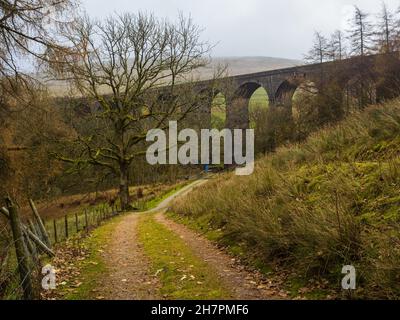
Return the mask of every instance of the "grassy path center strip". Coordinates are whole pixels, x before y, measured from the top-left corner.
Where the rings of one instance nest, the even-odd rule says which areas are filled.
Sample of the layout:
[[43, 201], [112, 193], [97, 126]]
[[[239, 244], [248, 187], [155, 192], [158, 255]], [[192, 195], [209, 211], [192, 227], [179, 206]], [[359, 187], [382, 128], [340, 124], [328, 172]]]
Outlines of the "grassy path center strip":
[[226, 289], [210, 267], [203, 261], [198, 258], [184, 242], [181, 238], [154, 220], [154, 215], [143, 215], [139, 221], [138, 230], [138, 237], [143, 246], [145, 253], [149, 258], [152, 264], [152, 271], [159, 276], [162, 286], [161, 293], [165, 298], [172, 299], [228, 299], [232, 298], [231, 293]]

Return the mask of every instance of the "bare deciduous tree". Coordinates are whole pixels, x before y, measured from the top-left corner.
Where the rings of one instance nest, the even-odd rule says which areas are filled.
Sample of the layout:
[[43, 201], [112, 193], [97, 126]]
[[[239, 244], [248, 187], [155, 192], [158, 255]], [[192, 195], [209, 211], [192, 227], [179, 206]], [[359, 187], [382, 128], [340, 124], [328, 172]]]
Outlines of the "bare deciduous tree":
[[55, 50], [51, 52], [54, 69], [73, 85], [79, 94], [91, 100], [94, 106], [90, 114], [85, 121], [90, 130], [79, 132], [73, 143], [73, 153], [60, 156], [62, 160], [77, 166], [97, 166], [107, 170], [110, 174], [119, 178], [119, 195], [123, 210], [129, 208], [129, 169], [135, 158], [142, 154], [148, 128], [164, 128], [172, 117], [179, 121], [198, 106], [200, 98], [192, 93], [192, 71], [206, 64], [206, 57], [211, 47], [200, 40], [201, 30], [190, 19], [180, 16], [177, 24], [155, 18], [152, 14], [127, 14], [111, 17], [102, 22], [85, 17], [64, 30], [63, 35], [66, 41], [71, 44], [70, 52]]
[[23, 56], [30, 55], [40, 59], [44, 58], [45, 49], [50, 46], [54, 46], [53, 36], [51, 32], [52, 27], [62, 22], [62, 18], [67, 9], [73, 8], [75, 0], [0, 0], [0, 7], [0, 75], [4, 77], [19, 75], [20, 71], [20, 64], [18, 60]]

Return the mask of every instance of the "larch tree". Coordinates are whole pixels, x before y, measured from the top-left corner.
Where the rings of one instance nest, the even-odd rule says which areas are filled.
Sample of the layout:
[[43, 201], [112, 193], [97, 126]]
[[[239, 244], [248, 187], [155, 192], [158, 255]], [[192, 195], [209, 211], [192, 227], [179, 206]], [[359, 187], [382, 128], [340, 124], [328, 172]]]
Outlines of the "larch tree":
[[378, 52], [385, 53], [390, 53], [394, 51], [394, 46], [397, 34], [397, 29], [396, 24], [395, 17], [393, 13], [389, 11], [386, 4], [383, 1], [382, 5], [381, 12], [378, 17], [378, 22], [376, 26], [376, 32], [375, 30], [376, 38], [376, 48]]
[[373, 46], [373, 26], [369, 20], [369, 14], [362, 11], [359, 7], [355, 6], [355, 10], [354, 15], [350, 22], [351, 24], [351, 28], [349, 31], [349, 39], [351, 47], [351, 54], [357, 56], [363, 56], [367, 55], [372, 52]]
[[308, 62], [313, 63], [321, 63], [325, 62], [328, 57], [328, 42], [326, 38], [321, 32], [317, 31], [314, 34], [314, 39], [313, 46], [304, 59]]
[[343, 60], [346, 56], [345, 40], [345, 36], [341, 30], [336, 30], [332, 35], [329, 44], [328, 54], [331, 60]]

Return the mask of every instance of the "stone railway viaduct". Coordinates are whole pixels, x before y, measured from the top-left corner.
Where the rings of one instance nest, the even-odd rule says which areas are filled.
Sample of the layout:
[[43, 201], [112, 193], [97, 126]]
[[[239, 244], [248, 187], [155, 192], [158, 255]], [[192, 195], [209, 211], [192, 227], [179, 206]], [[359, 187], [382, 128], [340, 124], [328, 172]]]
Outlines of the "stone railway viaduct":
[[[360, 64], [361, 59], [358, 57], [340, 61], [306, 65], [287, 68], [256, 73], [240, 75], [226, 78], [218, 81], [203, 81], [196, 84], [198, 92], [206, 92], [207, 100], [198, 113], [198, 120], [210, 122], [211, 116], [211, 112], [212, 102], [217, 94], [222, 93], [226, 97], [227, 103], [226, 115], [227, 113], [226, 128], [234, 128], [245, 129], [249, 127], [249, 101], [255, 91], [261, 87], [265, 89], [269, 98], [269, 105], [271, 108], [280, 106], [291, 109], [293, 96], [298, 87], [304, 84], [314, 83], [318, 91], [318, 83], [322, 83], [321, 76], [326, 80], [335, 77], [340, 79], [335, 79], [345, 90], [348, 83], [352, 80], [350, 75], [358, 73], [356, 71], [352, 72], [350, 68], [359, 68], [370, 69], [374, 68], [375, 59], [379, 56], [368, 56], [362, 58], [362, 64]], [[340, 69], [346, 70], [346, 75], [341, 79]], [[370, 102], [376, 102], [376, 93], [375, 100]]]

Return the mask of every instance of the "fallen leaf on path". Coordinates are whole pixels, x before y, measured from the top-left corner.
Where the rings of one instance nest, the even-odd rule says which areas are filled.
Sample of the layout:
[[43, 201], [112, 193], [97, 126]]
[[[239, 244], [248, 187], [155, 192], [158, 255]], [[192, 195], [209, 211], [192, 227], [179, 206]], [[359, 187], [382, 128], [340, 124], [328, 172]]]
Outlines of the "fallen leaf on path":
[[163, 270], [164, 269], [160, 269], [156, 271], [158, 272], [155, 273], [155, 276], [158, 276]]
[[77, 288], [81, 286], [82, 284], [82, 282], [80, 282], [75, 284], [71, 287]]

